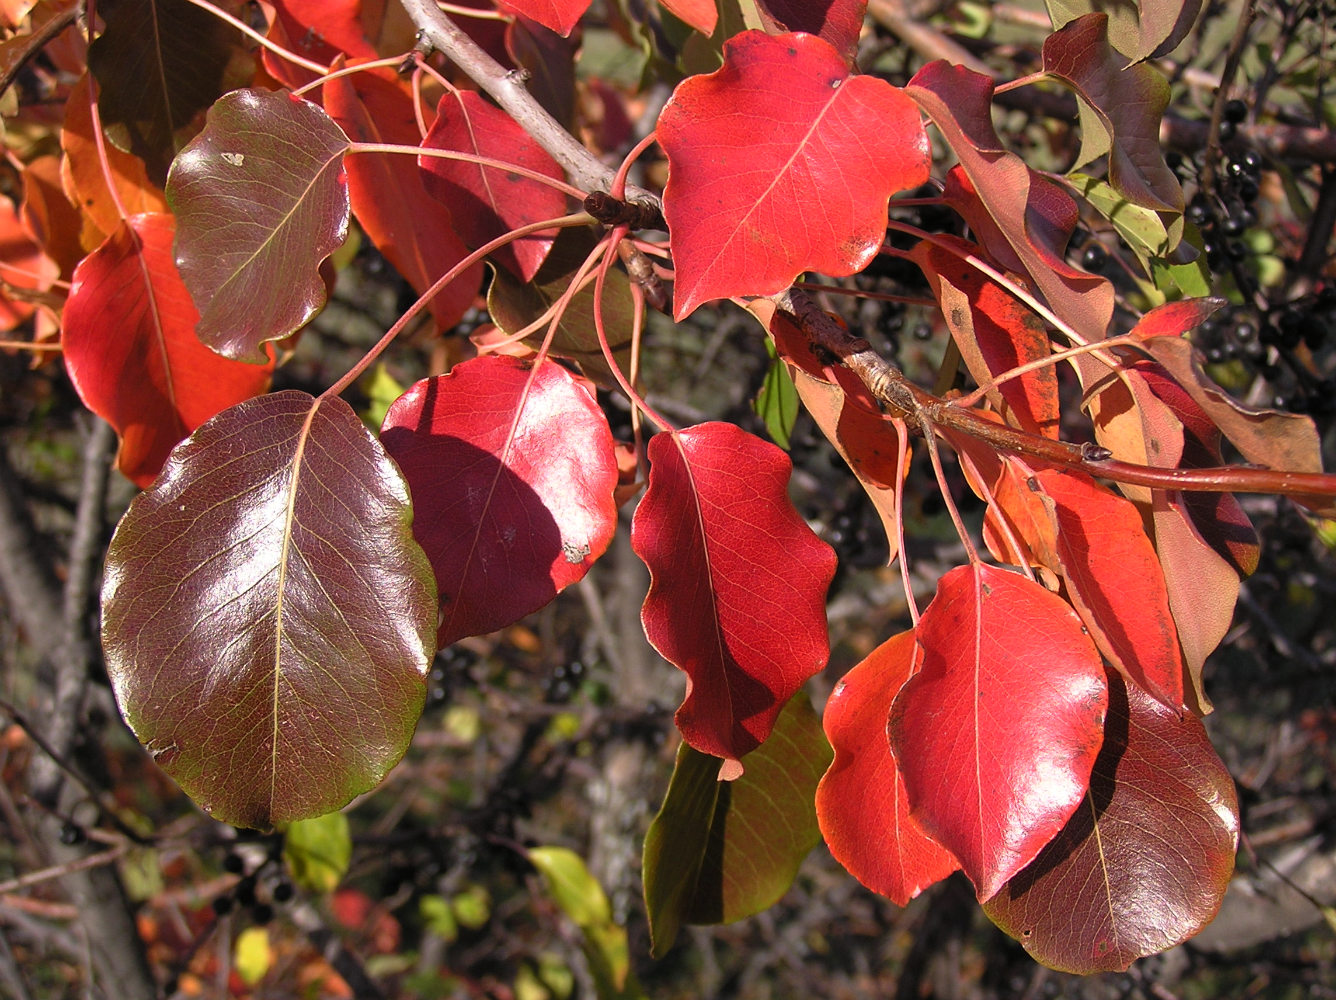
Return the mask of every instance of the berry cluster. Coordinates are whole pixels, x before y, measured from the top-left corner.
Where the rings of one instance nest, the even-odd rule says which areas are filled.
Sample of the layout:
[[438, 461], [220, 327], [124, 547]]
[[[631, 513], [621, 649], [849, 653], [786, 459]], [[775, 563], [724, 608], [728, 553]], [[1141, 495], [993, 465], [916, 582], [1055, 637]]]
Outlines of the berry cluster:
[[239, 908], [247, 910], [254, 925], [267, 925], [274, 917], [274, 906], [289, 903], [295, 897], [295, 887], [285, 878], [279, 877], [262, 881], [264, 870], [275, 860], [272, 856], [253, 871], [247, 872], [246, 859], [238, 851], [229, 851], [224, 857], [222, 865], [227, 873], [241, 876], [230, 891], [214, 898], [212, 908], [215, 914], [221, 917], [231, 914]]
[[1242, 236], [1257, 225], [1258, 217], [1254, 206], [1260, 194], [1262, 158], [1255, 150], [1247, 149], [1230, 156], [1225, 160], [1225, 170], [1218, 177], [1214, 196], [1199, 190], [1187, 206], [1186, 219], [1201, 229], [1208, 268], [1216, 272], [1231, 270], [1234, 263], [1243, 261], [1250, 252]]
[[1315, 294], [1259, 312], [1240, 306], [1226, 307], [1207, 319], [1193, 334], [1194, 343], [1200, 348], [1208, 363], [1221, 364], [1238, 361], [1265, 379], [1274, 393], [1269, 404], [1280, 409], [1322, 415], [1336, 412], [1336, 376], [1321, 377], [1314, 374], [1313, 355], [1334, 342], [1330, 332], [1336, 319], [1336, 286], [1328, 286]]

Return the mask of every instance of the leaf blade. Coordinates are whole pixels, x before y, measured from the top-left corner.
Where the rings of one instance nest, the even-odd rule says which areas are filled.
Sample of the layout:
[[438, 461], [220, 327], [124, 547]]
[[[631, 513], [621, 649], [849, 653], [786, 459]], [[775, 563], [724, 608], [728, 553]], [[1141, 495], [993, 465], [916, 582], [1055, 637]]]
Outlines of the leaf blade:
[[[842, 59], [823, 39], [802, 33], [775, 37], [750, 30], [726, 42], [724, 67], [712, 74], [690, 78], [679, 85], [660, 117], [657, 134], [671, 164], [663, 209], [676, 249], [675, 315], [679, 321], [707, 300], [744, 294], [768, 294], [786, 288], [803, 269], [844, 276], [863, 269], [880, 247], [887, 220], [887, 200], [894, 192], [916, 186], [928, 177], [928, 143], [916, 110], [902, 91], [871, 77], [850, 75]], [[876, 131], [865, 128], [868, 120], [879, 123]], [[813, 199], [812, 191], [826, 192], [822, 199]]]
[[222, 821], [261, 828], [332, 812], [377, 783], [405, 752], [425, 698], [435, 619], [431, 569], [412, 536], [408, 489], [395, 466], [345, 402], [286, 391], [246, 401], [213, 418], [174, 451], [156, 485], [133, 501], [111, 544], [103, 596], [103, 639], [113, 691], [127, 722], [160, 764], [200, 806]]
[[698, 751], [737, 761], [765, 740], [785, 703], [807, 679], [823, 667], [828, 656], [824, 596], [835, 569], [835, 553], [814, 535], [788, 500], [787, 483], [792, 464], [781, 450], [729, 424], [707, 423], [675, 433], [655, 435], [648, 447], [651, 468], [649, 486], [633, 518], [631, 546], [651, 570], [651, 586], [641, 612], [647, 638], [662, 655], [689, 675], [688, 692], [675, 717], [685, 739]]
[[177, 264], [202, 316], [197, 329], [200, 339], [222, 355], [239, 360], [263, 360], [263, 343], [288, 336], [315, 316], [327, 296], [318, 265], [346, 240], [350, 209], [347, 180], [342, 164], [349, 140], [320, 107], [282, 92], [239, 90], [224, 96], [210, 109], [205, 130], [177, 156], [167, 180], [167, 198], [178, 220]]

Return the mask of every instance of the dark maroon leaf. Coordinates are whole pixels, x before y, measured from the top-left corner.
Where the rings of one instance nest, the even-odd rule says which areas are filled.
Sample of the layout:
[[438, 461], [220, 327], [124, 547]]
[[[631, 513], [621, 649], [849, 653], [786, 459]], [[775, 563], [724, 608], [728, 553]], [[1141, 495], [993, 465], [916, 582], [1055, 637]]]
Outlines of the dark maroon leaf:
[[1183, 194], [1175, 173], [1167, 167], [1159, 138], [1160, 122], [1170, 98], [1169, 82], [1159, 70], [1143, 63], [1128, 66], [1126, 56], [1111, 47], [1108, 37], [1108, 14], [1096, 11], [1075, 20], [1048, 37], [1043, 46], [1044, 71], [1072, 85], [1081, 103], [1081, 149], [1078, 166], [1107, 154], [1109, 184], [1132, 203], [1156, 211], [1179, 213], [1183, 208]]
[[854, 64], [868, 0], [757, 0], [756, 7], [766, 30], [774, 34], [800, 31], [820, 36], [840, 53], [848, 66]]
[[318, 266], [346, 239], [350, 200], [342, 160], [349, 144], [346, 136], [320, 107], [282, 91], [240, 90], [226, 95], [210, 109], [205, 130], [183, 150], [174, 163], [167, 184], [168, 199], [177, 218], [177, 265], [202, 317], [196, 330], [201, 340], [221, 354], [238, 360], [263, 361], [265, 342], [285, 338], [311, 319], [325, 303], [326, 291]]
[[186, 0], [104, 0], [96, 6], [107, 27], [88, 49], [89, 68], [99, 83], [99, 115], [113, 141], [144, 160], [151, 180], [162, 185], [176, 151], [174, 132], [190, 124], [194, 117], [213, 103], [223, 91], [225, 73], [232, 58], [239, 53], [241, 34], [225, 21]]
[[1057, 837], [983, 908], [1002, 929], [1018, 939], [1035, 958], [1054, 969], [1082, 974], [1123, 970], [1138, 958], [1170, 948], [1195, 934], [1215, 915], [1231, 877], [1239, 827], [1234, 784], [1196, 717], [1176, 713], [1116, 675], [1110, 675], [1109, 709], [1104, 745], [1092, 770], [1089, 794]]
[[408, 490], [399, 471], [346, 403], [288, 390], [243, 402], [210, 420], [174, 451], [157, 483], [133, 501], [110, 545], [103, 596], [103, 641], [111, 684], [124, 717], [158, 762], [203, 809], [224, 823], [262, 828], [331, 812], [378, 783], [405, 751], [426, 697], [426, 675], [434, 647], [435, 602], [430, 567], [412, 536]]
[[478, 358], [455, 366], [449, 374], [420, 381], [390, 407], [382, 432], [383, 444], [405, 472], [416, 508], [414, 531], [435, 570], [441, 603], [438, 643], [443, 647], [463, 637], [497, 630], [546, 605], [560, 590], [581, 579], [609, 544], [617, 522], [613, 493], [618, 477], [612, 437], [606, 420], [590, 392], [566, 370], [550, 360], [538, 368], [509, 356]]

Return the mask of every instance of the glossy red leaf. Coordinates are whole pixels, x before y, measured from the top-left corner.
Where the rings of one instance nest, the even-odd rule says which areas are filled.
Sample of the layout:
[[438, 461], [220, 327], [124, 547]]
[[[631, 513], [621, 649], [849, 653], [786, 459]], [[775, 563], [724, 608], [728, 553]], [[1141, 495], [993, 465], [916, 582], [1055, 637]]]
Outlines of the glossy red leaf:
[[113, 426], [121, 438], [117, 467], [140, 487], [147, 487], [160, 471], [174, 445], [218, 412], [267, 390], [273, 363], [249, 364], [227, 359], [205, 347], [194, 333], [198, 315], [177, 272], [173, 254], [174, 220], [169, 214], [136, 215], [77, 267], [64, 313], [62, 342], [67, 370], [84, 404]]
[[887, 640], [841, 679], [824, 708], [823, 724], [836, 756], [816, 791], [816, 808], [822, 834], [834, 858], [865, 886], [901, 906], [960, 866], [953, 855], [925, 835], [910, 815], [909, 801], [887, 738], [886, 727], [893, 700], [915, 669], [919, 652], [912, 629]]
[[1046, 499], [1056, 532], [1056, 552], [1069, 596], [1102, 653], [1122, 674], [1173, 710], [1185, 709], [1182, 657], [1159, 558], [1144, 529], [1141, 514], [1132, 503], [1101, 486], [1084, 474], [1042, 468], [1034, 474], [1035, 485]]
[[675, 720], [686, 741], [698, 751], [737, 761], [767, 738], [782, 707], [806, 680], [824, 667], [829, 653], [824, 600], [837, 563], [833, 551], [812, 532], [790, 502], [787, 491], [792, 463], [779, 448], [726, 423], [708, 423], [651, 438], [648, 450], [651, 467], [647, 491], [634, 514], [631, 544], [650, 569], [652, 583], [641, 612], [646, 634], [658, 652], [688, 675], [688, 689]]
[[1070, 605], [1020, 574], [977, 563], [950, 570], [939, 582], [937, 594], [920, 619], [917, 635], [923, 664], [894, 700], [888, 730], [894, 754], [907, 789], [913, 817], [929, 836], [956, 855], [982, 901], [991, 897], [1053, 838], [1082, 800], [1103, 735], [1108, 686], [1101, 658]]
[[1068, 265], [1062, 255], [1079, 215], [1072, 197], [1004, 147], [992, 123], [993, 81], [988, 76], [938, 60], [920, 69], [904, 90], [935, 123], [961, 164], [948, 175], [946, 197], [966, 218], [979, 241], [1006, 267], [1030, 276], [1036, 288], [1052, 308], [1089, 340], [1103, 339], [1113, 311], [1113, 290], [1109, 281]]
[[400, 466], [411, 488], [415, 509], [414, 533], [432, 563], [442, 605], [437, 645], [444, 646], [466, 636], [495, 631], [544, 606], [563, 588], [581, 579], [606, 548], [617, 524], [613, 492], [618, 476], [610, 427], [592, 396], [570, 373], [551, 361], [540, 366], [498, 355], [457, 364], [449, 374], [419, 381], [388, 409], [381, 440]]
[[658, 137], [670, 163], [663, 207], [674, 245], [676, 317], [681, 319], [707, 300], [746, 294], [770, 294], [788, 286], [804, 269], [842, 276], [861, 270], [877, 252], [885, 233], [889, 195], [922, 183], [928, 176], [929, 146], [917, 109], [902, 91], [872, 76], [851, 76], [840, 55], [824, 39], [804, 34], [773, 36], [750, 30], [726, 42], [724, 67], [709, 75], [692, 77], [679, 84], [658, 122]]
[[[565, 214], [567, 200], [561, 191], [527, 177], [466, 162], [420, 155], [426, 189], [451, 210], [459, 236], [474, 250], [520, 226]], [[471, 91], [441, 97], [435, 120], [422, 143], [423, 148], [462, 152], [512, 163], [560, 180], [565, 175], [557, 164], [513, 118]], [[531, 280], [549, 252], [553, 238], [549, 235], [531, 235], [513, 242], [492, 254], [492, 258], [524, 281]]]
[[580, 18], [589, 7], [591, 0], [499, 0], [499, 6], [505, 9], [524, 16], [564, 36], [568, 36], [576, 26]]
[[397, 468], [346, 403], [288, 390], [243, 402], [211, 419], [175, 450], [155, 485], [132, 502], [109, 547], [103, 597], [103, 641], [112, 688], [125, 719], [156, 760], [202, 808], [224, 823], [262, 828], [328, 813], [377, 784], [406, 750], [425, 699], [427, 673], [432, 656], [435, 602], [429, 565], [412, 536], [408, 490]]
[[867, 0], [757, 0], [756, 7], [766, 30], [776, 34], [787, 32], [804, 32], [822, 37], [838, 52], [851, 67], [854, 63], [867, 6]]
[[[980, 386], [1018, 366], [1048, 357], [1051, 352], [1048, 330], [1036, 314], [954, 252], [923, 240], [909, 253], [929, 280], [951, 333], [972, 376]], [[1056, 367], [1048, 366], [1009, 380], [988, 391], [988, 398], [1010, 424], [1028, 432], [1057, 438], [1060, 416]], [[964, 252], [983, 255], [978, 246], [950, 237], [941, 237]]]
[[983, 906], [987, 914], [1005, 931], [1018, 939], [1036, 960], [1061, 971], [1083, 974], [1124, 970], [1136, 959], [1168, 949], [1197, 933], [1217, 912], [1233, 871], [1239, 826], [1237, 802], [1232, 779], [1213, 749], [1199, 719], [1176, 713], [1116, 676], [1111, 676], [1106, 741], [1092, 771], [1089, 794], [1063, 830], [1032, 863]]
[[210, 109], [204, 131], [177, 156], [168, 178], [167, 195], [177, 219], [176, 262], [202, 316], [197, 331], [200, 339], [224, 356], [257, 362], [265, 359], [264, 342], [285, 338], [311, 319], [325, 303], [326, 289], [318, 267], [346, 238], [349, 215], [348, 184], [342, 161], [348, 145], [347, 137], [320, 107], [282, 92], [239, 90], [226, 95]]
[[[359, 154], [347, 158], [348, 187], [352, 211], [373, 243], [420, 295], [470, 252], [455, 231], [455, 224], [449, 209], [426, 191], [418, 164], [405, 155]], [[358, 142], [415, 146], [421, 141], [411, 96], [402, 87], [366, 72], [326, 80], [322, 92], [325, 109], [348, 137]], [[441, 332], [454, 326], [473, 303], [482, 280], [482, 264], [470, 268], [431, 300], [430, 309]]]

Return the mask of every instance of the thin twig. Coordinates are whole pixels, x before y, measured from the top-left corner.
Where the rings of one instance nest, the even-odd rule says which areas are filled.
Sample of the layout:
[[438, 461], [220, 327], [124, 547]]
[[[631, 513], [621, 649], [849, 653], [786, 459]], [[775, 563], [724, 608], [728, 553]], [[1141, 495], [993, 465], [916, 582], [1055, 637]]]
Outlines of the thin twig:
[[[4, 94], [12, 85], [29, 61], [76, 20], [83, 5], [76, 3], [72, 3], [56, 12], [54, 16], [26, 37], [27, 41], [18, 53], [7, 52], [8, 63], [3, 74], [0, 74], [0, 95]], [[12, 58], [18, 54], [18, 59]]]
[[99, 853], [86, 855], [78, 859], [54, 865], [11, 879], [0, 882], [0, 895], [6, 894], [81, 871], [109, 864], [119, 859], [126, 851], [125, 845], [121, 845]]
[[[403, 7], [419, 30], [421, 40], [444, 54], [525, 128], [526, 132], [560, 164], [574, 183], [586, 192], [606, 191], [611, 188], [615, 171], [602, 163], [543, 108], [524, 86], [522, 73], [505, 69], [481, 48], [430, 0], [401, 0]], [[632, 201], [660, 206], [659, 197], [642, 189], [628, 187], [628, 195]]]

